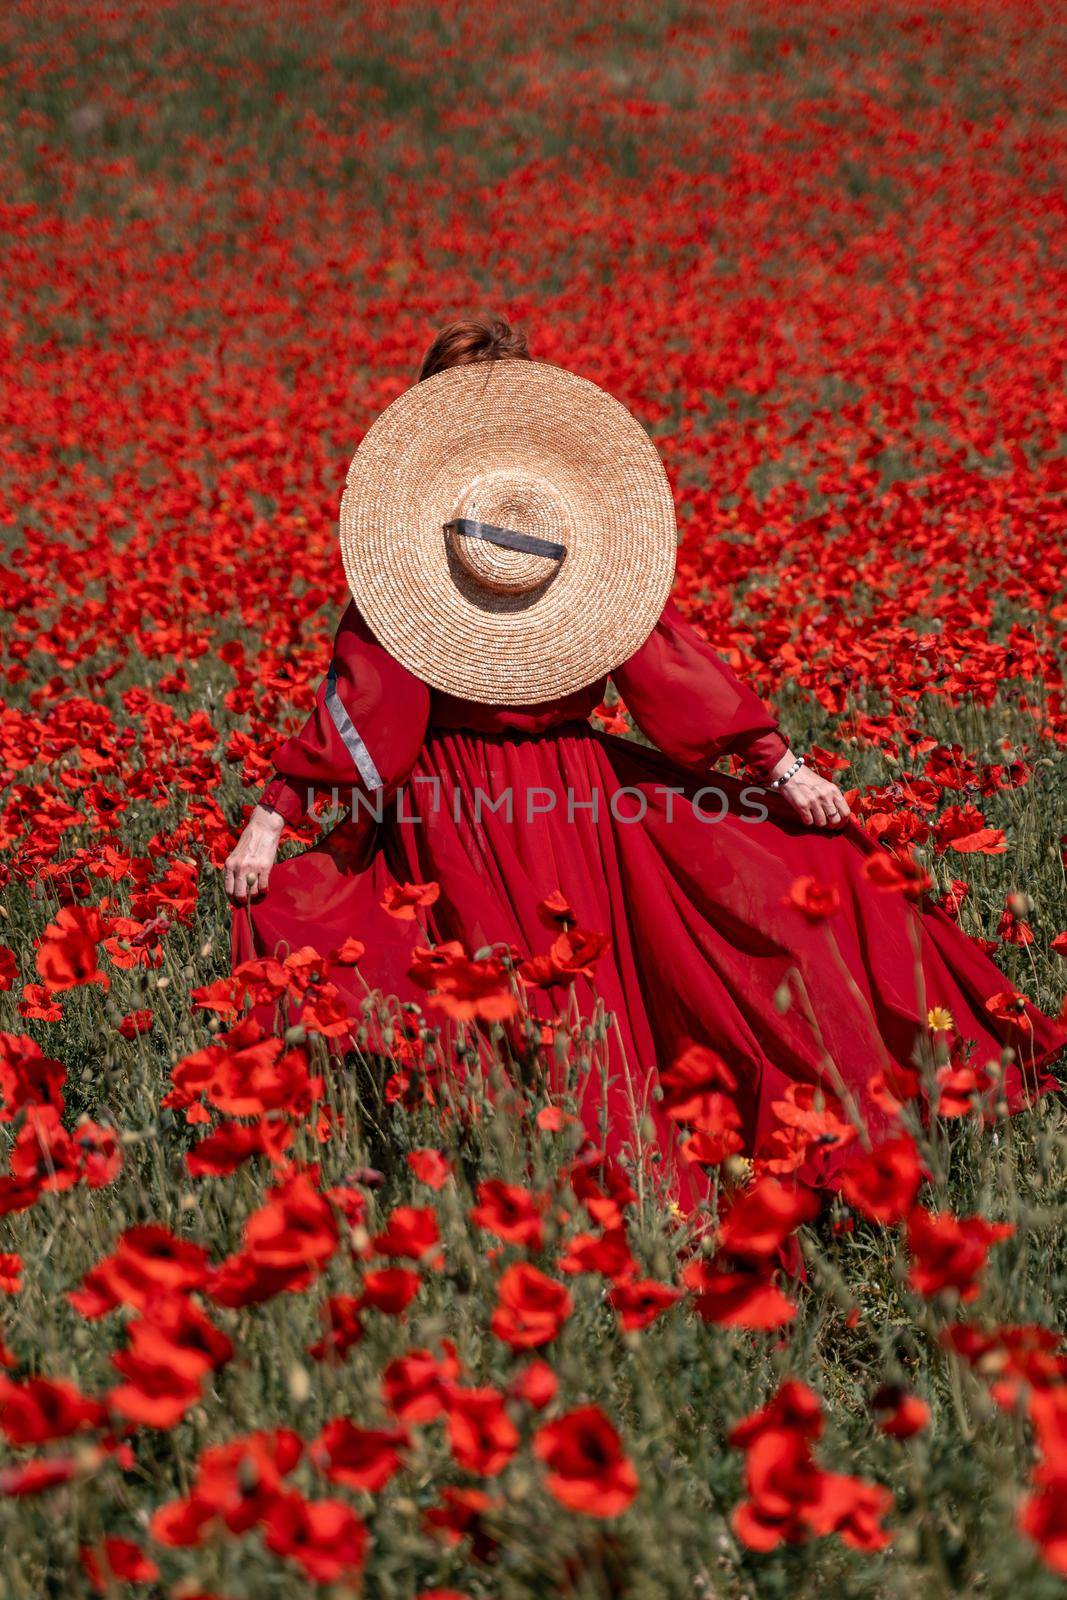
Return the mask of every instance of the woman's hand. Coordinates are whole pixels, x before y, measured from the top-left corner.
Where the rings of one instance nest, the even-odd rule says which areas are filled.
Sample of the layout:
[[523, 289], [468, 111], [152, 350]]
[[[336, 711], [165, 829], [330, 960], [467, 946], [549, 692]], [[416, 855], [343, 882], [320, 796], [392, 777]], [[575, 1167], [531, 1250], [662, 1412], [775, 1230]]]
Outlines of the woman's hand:
[[[845, 796], [835, 784], [821, 777], [809, 767], [803, 765], [788, 782], [775, 792], [795, 810], [806, 823], [818, 827], [841, 827], [851, 815]], [[792, 767], [797, 757], [790, 751], [772, 769], [770, 778], [778, 778]]]
[[225, 892], [233, 904], [241, 904], [266, 890], [271, 869], [276, 859], [280, 837], [284, 827], [284, 817], [256, 805], [237, 844], [225, 863]]

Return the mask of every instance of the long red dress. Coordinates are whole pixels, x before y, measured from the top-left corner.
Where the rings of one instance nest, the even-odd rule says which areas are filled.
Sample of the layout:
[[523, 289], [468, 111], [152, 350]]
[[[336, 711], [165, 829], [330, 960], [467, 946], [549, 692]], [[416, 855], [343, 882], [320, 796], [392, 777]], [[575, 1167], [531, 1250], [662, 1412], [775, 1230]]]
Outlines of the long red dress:
[[[787, 750], [771, 713], [669, 604], [647, 643], [612, 676], [629, 712], [658, 750], [594, 731], [587, 719], [604, 694], [604, 680], [551, 704], [519, 709], [462, 702], [426, 687], [381, 647], [351, 603], [337, 631], [331, 668], [304, 729], [274, 752], [278, 775], [261, 798], [292, 822], [302, 819], [310, 792], [337, 790], [355, 814], [307, 851], [274, 867], [267, 893], [234, 918], [233, 961], [310, 945], [324, 955], [352, 935], [367, 945], [360, 971], [373, 986], [407, 1001], [427, 998], [407, 975], [418, 930], [381, 909], [389, 885], [436, 881], [441, 895], [425, 914], [434, 941], [460, 940], [469, 953], [499, 942], [538, 955], [552, 943], [537, 906], [561, 889], [583, 927], [610, 935], [611, 945], [596, 967], [595, 990], [615, 1015], [623, 1048], [606, 1106], [610, 1149], [624, 1144], [633, 1125], [632, 1093], [653, 1117], [664, 1153], [678, 1136], [647, 1091], [689, 1041], [712, 1046], [735, 1072], [747, 1149], [758, 1150], [777, 1123], [773, 1107], [791, 1084], [812, 1083], [845, 1085], [873, 1126], [885, 1118], [866, 1088], [887, 1063], [907, 1064], [931, 1006], [945, 1007], [978, 1061], [997, 1060], [1005, 1042], [1016, 1046], [1031, 1088], [1065, 1040], [1062, 1029], [1031, 1007], [1026, 1031], [992, 1017], [984, 1002], [1010, 985], [980, 949], [936, 906], [918, 912], [901, 893], [880, 889], [862, 869], [878, 845], [854, 821], [838, 832], [806, 827], [778, 797], [709, 769], [726, 752], [739, 753], [757, 783]], [[837, 889], [841, 908], [826, 920], [811, 921], [788, 900], [794, 881], [806, 875]], [[602, 1113], [593, 1087], [582, 1110], [593, 1133]], [[783, 1013], [774, 998], [787, 979], [796, 999]], [[827, 1178], [832, 1159], [804, 1170], [813, 1182]], [[692, 1199], [694, 1173], [683, 1172], [679, 1194]], [[364, 991], [353, 977], [348, 997], [356, 1010]], [[548, 992], [549, 1007], [566, 1004], [562, 990]]]

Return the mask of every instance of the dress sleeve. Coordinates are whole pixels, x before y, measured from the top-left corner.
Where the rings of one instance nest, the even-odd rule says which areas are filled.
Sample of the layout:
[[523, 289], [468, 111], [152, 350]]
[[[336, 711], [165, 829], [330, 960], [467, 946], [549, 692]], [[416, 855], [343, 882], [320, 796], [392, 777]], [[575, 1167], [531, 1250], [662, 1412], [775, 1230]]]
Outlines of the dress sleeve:
[[328, 673], [316, 692], [315, 706], [302, 729], [274, 750], [275, 776], [260, 796], [260, 803], [280, 813], [289, 824], [301, 821], [314, 791], [337, 789], [342, 796], [357, 791], [387, 800], [408, 777], [423, 745], [429, 716], [430, 690], [377, 642], [354, 603], [350, 603], [339, 623]]
[[670, 601], [645, 644], [612, 675], [624, 703], [642, 732], [676, 763], [690, 770], [703, 771], [728, 752], [740, 756], [753, 776], [764, 780], [789, 748], [772, 713], [682, 617]]

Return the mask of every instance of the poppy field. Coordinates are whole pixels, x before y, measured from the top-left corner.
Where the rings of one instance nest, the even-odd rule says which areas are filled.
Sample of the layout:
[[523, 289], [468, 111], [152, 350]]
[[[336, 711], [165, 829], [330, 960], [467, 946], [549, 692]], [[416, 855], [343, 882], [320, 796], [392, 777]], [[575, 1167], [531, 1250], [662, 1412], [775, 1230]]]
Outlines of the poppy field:
[[[625, 401], [657, 441], [677, 498], [679, 604], [888, 849], [880, 889], [940, 904], [995, 957], [1005, 982], [992, 1003], [1027, 1065], [1025, 998], [1057, 1016], [1067, 983], [1063, 627], [1067, 619], [1063, 249], [1065, 28], [1048, 4], [652, 3], [612, 7], [366, 0], [81, 0], [0, 10], [0, 1488], [1, 1600], [142, 1596], [167, 1600], [659, 1600], [1057, 1596], [1067, 1580], [1067, 1117], [1054, 1090], [1008, 1117], [1000, 1061], [979, 1060], [934, 1007], [909, 1072], [871, 1064], [892, 1131], [873, 1140], [832, 1091], [790, 1090], [770, 1142], [752, 1152], [738, 1138], [731, 1065], [697, 1041], [659, 1071], [663, 1107], [712, 1181], [713, 1204], [683, 1216], [635, 1118], [631, 1161], [602, 1160], [558, 1083], [613, 1071], [610, 1017], [577, 1004], [546, 1025], [527, 1006], [539, 974], [595, 976], [599, 930], [575, 928], [564, 882], [544, 905], [542, 950], [432, 951], [425, 920], [438, 886], [410, 884], [386, 907], [409, 931], [425, 1005], [406, 1009], [373, 989], [373, 952], [360, 937], [232, 967], [221, 869], [281, 742], [311, 706], [346, 594], [337, 547], [337, 509], [351, 453], [371, 420], [410, 383], [435, 329], [457, 314], [500, 310], [527, 331], [534, 354], [590, 377]], [[839, 1190], [815, 1195], [795, 1175], [814, 1148], [846, 1152]], [[833, 937], [834, 897], [798, 879], [791, 908]], [[351, 1017], [331, 980], [339, 968], [366, 975], [363, 1011]], [[633, 731], [615, 699], [594, 714], [610, 732]], [[284, 836], [290, 853], [327, 825], [315, 817]]]

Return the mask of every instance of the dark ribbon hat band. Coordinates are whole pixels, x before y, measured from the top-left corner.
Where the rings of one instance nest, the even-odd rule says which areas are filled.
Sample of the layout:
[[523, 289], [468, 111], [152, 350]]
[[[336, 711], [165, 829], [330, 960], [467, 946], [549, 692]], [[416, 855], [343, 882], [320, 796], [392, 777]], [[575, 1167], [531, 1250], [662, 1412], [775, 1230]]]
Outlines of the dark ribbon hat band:
[[566, 547], [562, 544], [542, 539], [535, 536], [467, 518], [457, 518], [443, 525], [446, 531], [454, 530], [458, 535], [484, 540], [503, 547], [560, 561], [566, 555]]

